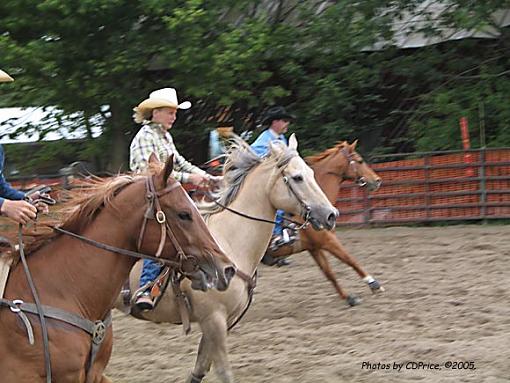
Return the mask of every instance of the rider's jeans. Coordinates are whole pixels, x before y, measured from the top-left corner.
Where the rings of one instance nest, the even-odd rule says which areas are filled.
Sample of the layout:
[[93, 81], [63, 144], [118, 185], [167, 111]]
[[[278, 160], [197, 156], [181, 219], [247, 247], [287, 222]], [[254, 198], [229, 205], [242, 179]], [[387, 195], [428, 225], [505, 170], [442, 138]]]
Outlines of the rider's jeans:
[[284, 211], [282, 210], [277, 210], [275, 220], [276, 223], [273, 230], [273, 235], [277, 235], [282, 236], [283, 234], [283, 225]]
[[159, 274], [161, 270], [161, 264], [155, 261], [147, 259], [143, 259], [143, 266], [141, 275], [140, 280], [140, 286], [144, 286], [145, 284], [149, 282], [154, 281]]

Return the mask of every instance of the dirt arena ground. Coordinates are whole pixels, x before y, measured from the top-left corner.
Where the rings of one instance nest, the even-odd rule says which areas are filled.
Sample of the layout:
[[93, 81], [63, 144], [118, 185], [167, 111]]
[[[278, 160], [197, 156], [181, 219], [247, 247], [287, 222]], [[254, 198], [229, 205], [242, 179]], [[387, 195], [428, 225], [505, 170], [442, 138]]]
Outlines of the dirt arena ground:
[[[237, 382], [248, 383], [341, 383], [458, 382], [489, 383], [510, 382], [510, 225], [471, 225], [427, 228], [409, 228], [405, 227], [340, 230], [338, 235], [344, 245], [387, 290], [383, 295], [372, 295], [351, 269], [334, 261], [337, 274], [344, 287], [363, 298], [362, 305], [350, 309], [340, 300], [307, 253], [294, 254], [292, 266], [281, 268], [260, 267], [260, 276], [254, 303], [245, 318], [231, 333], [229, 338], [230, 358]], [[141, 322], [116, 312], [114, 320], [115, 342], [113, 354], [107, 373], [117, 383], [164, 383], [184, 382], [194, 363], [200, 333], [195, 324], [191, 336], [185, 337], [180, 327]], [[438, 363], [440, 370], [411, 369], [414, 365], [406, 362]], [[474, 369], [454, 369], [446, 367], [447, 362], [473, 362]], [[219, 382], [213, 372], [203, 382]], [[394, 369], [394, 363], [404, 364], [400, 371]]]

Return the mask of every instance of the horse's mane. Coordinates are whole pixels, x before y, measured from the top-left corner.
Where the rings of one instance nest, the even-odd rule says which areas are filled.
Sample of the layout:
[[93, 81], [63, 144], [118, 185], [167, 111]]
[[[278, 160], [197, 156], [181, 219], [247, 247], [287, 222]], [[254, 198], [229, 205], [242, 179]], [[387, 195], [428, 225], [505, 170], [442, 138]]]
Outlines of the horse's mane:
[[[96, 177], [80, 182], [80, 186], [76, 189], [69, 191], [66, 195], [66, 199], [58, 213], [58, 218], [43, 223], [47, 223], [52, 225], [61, 227], [72, 232], [79, 233], [92, 222], [99, 212], [106, 206], [110, 206], [118, 212], [117, 208], [112, 202], [113, 197], [121, 190], [128, 185], [133, 183], [137, 178], [129, 175], [120, 175], [112, 178], [104, 179]], [[24, 250], [27, 255], [34, 252], [56, 237], [60, 234], [52, 230], [39, 230], [44, 226], [38, 225], [38, 232], [26, 232], [25, 238], [29, 237], [33, 240], [25, 242]], [[12, 257], [16, 260], [19, 256], [18, 251], [14, 251]]]
[[310, 165], [315, 164], [320, 161], [332, 154], [333, 154], [346, 147], [349, 144], [345, 141], [338, 141], [333, 147], [329, 148], [318, 154], [305, 157], [305, 162]]
[[[228, 206], [235, 200], [247, 176], [254, 168], [263, 163], [274, 162], [278, 168], [285, 166], [293, 157], [297, 155], [297, 152], [288, 148], [283, 142], [278, 141], [272, 142], [277, 148], [271, 151], [267, 157], [260, 158], [245, 141], [240, 138], [234, 136], [230, 141], [230, 145], [224, 167], [223, 177], [223, 188], [220, 193], [218, 201], [221, 205]], [[224, 209], [216, 203], [199, 202], [197, 205], [205, 220], [212, 214], [220, 212]]]

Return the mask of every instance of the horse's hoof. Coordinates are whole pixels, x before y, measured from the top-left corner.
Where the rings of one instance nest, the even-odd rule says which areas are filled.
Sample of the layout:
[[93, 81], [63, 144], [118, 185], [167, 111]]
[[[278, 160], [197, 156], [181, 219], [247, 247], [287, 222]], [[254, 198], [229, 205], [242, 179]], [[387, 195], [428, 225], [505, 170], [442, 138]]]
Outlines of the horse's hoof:
[[198, 376], [192, 373], [191, 373], [186, 383], [201, 383], [204, 377], [204, 375]]
[[383, 288], [377, 280], [374, 280], [369, 283], [368, 284], [369, 288], [371, 289], [372, 293], [383, 292], [385, 291], [384, 286]]
[[349, 294], [346, 300], [350, 307], [358, 305], [362, 302], [361, 298], [358, 297], [354, 295], [350, 294]]

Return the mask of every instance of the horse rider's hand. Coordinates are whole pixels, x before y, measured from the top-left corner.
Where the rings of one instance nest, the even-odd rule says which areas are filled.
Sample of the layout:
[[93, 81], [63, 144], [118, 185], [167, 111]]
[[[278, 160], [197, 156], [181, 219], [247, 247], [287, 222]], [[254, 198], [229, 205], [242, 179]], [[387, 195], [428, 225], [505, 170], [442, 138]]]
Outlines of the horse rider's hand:
[[194, 185], [200, 186], [207, 185], [209, 181], [208, 180], [209, 177], [207, 175], [203, 175], [193, 173], [189, 175], [188, 180], [188, 181]]
[[209, 179], [209, 188], [214, 191], [215, 190], [219, 189], [223, 181], [223, 176], [210, 176]]
[[43, 213], [48, 213], [49, 209], [48, 205], [53, 205], [55, 204], [55, 200], [47, 193], [42, 193], [39, 191], [32, 193], [25, 199], [36, 207], [38, 212]]
[[33, 204], [36, 208], [38, 212], [38, 213], [42, 213], [45, 214], [49, 213], [49, 209], [48, 205], [41, 200], [34, 202]]
[[46, 214], [49, 213], [49, 205], [53, 205], [57, 202], [47, 193], [39, 191], [36, 191], [26, 195], [25, 200], [32, 204], [32, 205], [36, 207], [38, 213], [42, 213]]
[[0, 212], [4, 215], [10, 218], [16, 222], [22, 224], [27, 224], [31, 220], [35, 220], [37, 213], [37, 208], [29, 202], [22, 200], [9, 200], [5, 199], [0, 209]]

